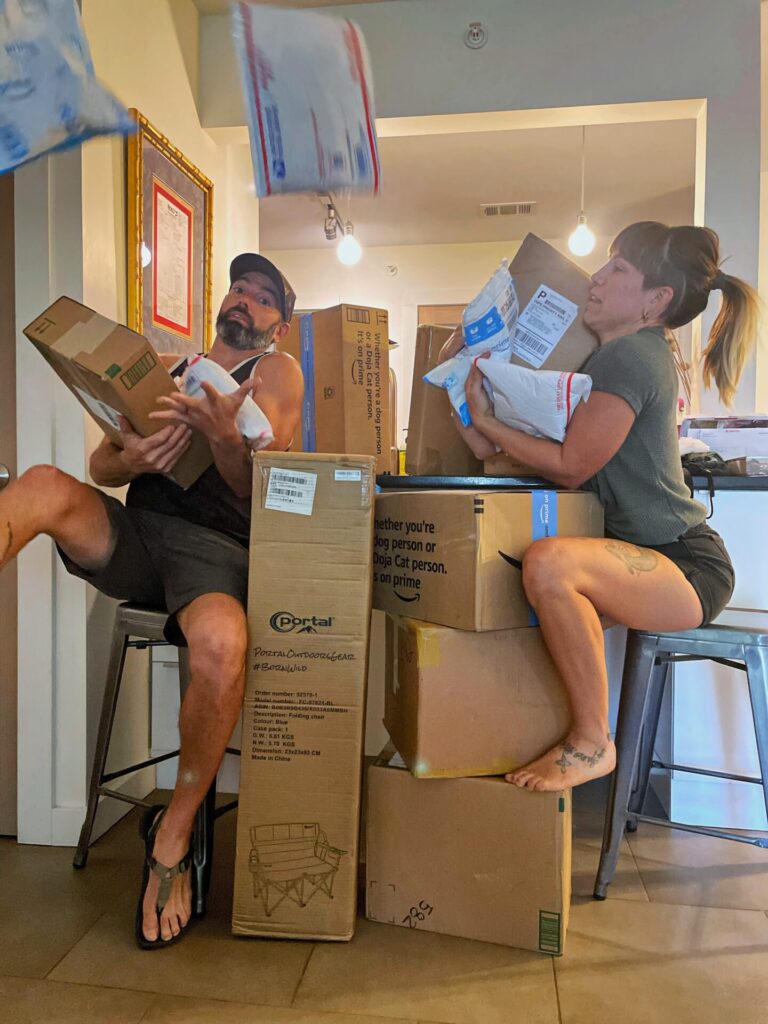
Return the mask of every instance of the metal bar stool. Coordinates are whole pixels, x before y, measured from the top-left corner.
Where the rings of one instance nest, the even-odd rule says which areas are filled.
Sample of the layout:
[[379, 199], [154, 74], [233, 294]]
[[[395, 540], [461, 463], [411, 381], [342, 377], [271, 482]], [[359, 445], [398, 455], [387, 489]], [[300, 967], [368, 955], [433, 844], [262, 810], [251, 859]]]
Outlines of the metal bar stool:
[[[594, 888], [594, 899], [603, 900], [614, 875], [624, 830], [633, 831], [642, 822], [745, 843], [768, 849], [768, 833], [759, 836], [679, 823], [643, 814], [652, 768], [686, 772], [761, 785], [768, 813], [768, 631], [723, 623], [676, 633], [629, 632], [616, 733], [617, 765], [612, 779], [606, 815], [601, 856]], [[654, 761], [653, 753], [665, 684], [670, 666], [677, 662], [709, 660], [746, 672], [754, 723], [761, 777], [755, 778]]]
[[[178, 749], [111, 772], [105, 770], [127, 650], [131, 648], [142, 649], [169, 644], [164, 634], [167, 612], [126, 603], [117, 606], [108, 668], [91, 774], [86, 815], [72, 865], [79, 870], [86, 866], [92, 833], [100, 796], [108, 797], [143, 807], [152, 806], [147, 802], [114, 790], [107, 784], [139, 770], [178, 756]], [[192, 866], [196, 877], [194, 915], [203, 916], [210, 878], [213, 850], [213, 825], [216, 818], [237, 806], [237, 799], [216, 809], [216, 782], [215, 778], [196, 816], [192, 844]], [[182, 701], [189, 683], [188, 650], [179, 647], [179, 682]], [[227, 752], [233, 754], [241, 753], [228, 747]]]

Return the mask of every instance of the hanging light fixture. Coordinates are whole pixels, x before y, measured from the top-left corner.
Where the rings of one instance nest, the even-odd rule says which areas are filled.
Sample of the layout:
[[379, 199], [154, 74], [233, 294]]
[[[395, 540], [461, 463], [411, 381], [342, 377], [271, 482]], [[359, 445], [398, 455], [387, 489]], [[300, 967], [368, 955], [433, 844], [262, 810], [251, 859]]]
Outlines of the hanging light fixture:
[[337, 257], [342, 264], [349, 266], [357, 264], [360, 260], [362, 256], [362, 248], [357, 240], [354, 236], [354, 230], [351, 221], [347, 221], [344, 230], [344, 235], [337, 246]]
[[571, 252], [578, 256], [585, 256], [592, 252], [596, 243], [594, 234], [587, 225], [584, 209], [585, 187], [585, 126], [582, 126], [582, 152], [581, 175], [581, 193], [580, 212], [577, 219], [577, 226], [568, 239], [568, 245]]
[[330, 241], [336, 240], [339, 232], [341, 232], [341, 238], [336, 248], [337, 257], [342, 264], [352, 266], [358, 263], [362, 257], [362, 247], [354, 235], [354, 227], [351, 220], [342, 221], [337, 204], [332, 194], [319, 193], [318, 196], [325, 207], [324, 230], [326, 239]]

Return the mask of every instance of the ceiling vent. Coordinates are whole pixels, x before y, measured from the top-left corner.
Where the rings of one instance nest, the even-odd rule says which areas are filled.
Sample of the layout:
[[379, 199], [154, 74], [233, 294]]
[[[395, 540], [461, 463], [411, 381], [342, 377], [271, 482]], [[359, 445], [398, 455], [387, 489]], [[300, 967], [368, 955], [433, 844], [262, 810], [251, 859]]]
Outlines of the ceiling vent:
[[528, 202], [500, 203], [490, 204], [481, 204], [482, 213], [487, 217], [531, 215], [535, 212], [536, 201]]

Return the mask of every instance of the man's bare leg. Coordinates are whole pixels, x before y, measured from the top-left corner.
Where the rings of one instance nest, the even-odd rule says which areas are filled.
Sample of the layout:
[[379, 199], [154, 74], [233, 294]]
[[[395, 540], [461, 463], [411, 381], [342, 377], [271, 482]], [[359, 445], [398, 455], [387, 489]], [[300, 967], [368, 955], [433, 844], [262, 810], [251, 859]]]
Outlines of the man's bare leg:
[[0, 571], [32, 540], [40, 534], [49, 534], [74, 561], [85, 568], [95, 568], [106, 563], [114, 546], [114, 537], [106, 509], [96, 490], [52, 466], [40, 465], [29, 469], [0, 493]]
[[[154, 842], [154, 857], [170, 868], [184, 858], [189, 848], [195, 816], [218, 770], [242, 707], [247, 630], [244, 610], [237, 600], [226, 594], [214, 593], [196, 598], [179, 613], [179, 622], [189, 645], [190, 663], [190, 683], [180, 712], [180, 756], [177, 785]], [[174, 879], [169, 898], [158, 922], [156, 908], [159, 880], [152, 874], [144, 898], [144, 937], [151, 941], [161, 937], [166, 941], [178, 933], [190, 919], [192, 901], [191, 878], [188, 872]]]

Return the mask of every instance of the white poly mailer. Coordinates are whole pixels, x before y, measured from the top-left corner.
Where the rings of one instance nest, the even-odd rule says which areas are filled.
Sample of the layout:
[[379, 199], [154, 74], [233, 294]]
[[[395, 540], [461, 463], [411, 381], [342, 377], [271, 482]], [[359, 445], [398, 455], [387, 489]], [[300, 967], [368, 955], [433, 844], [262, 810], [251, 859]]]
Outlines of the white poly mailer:
[[280, 9], [240, 1], [233, 6], [234, 30], [243, 78], [257, 196], [262, 197], [282, 193], [350, 189], [378, 192], [380, 168], [376, 137], [372, 79], [367, 49], [360, 29], [349, 20], [305, 10]]

